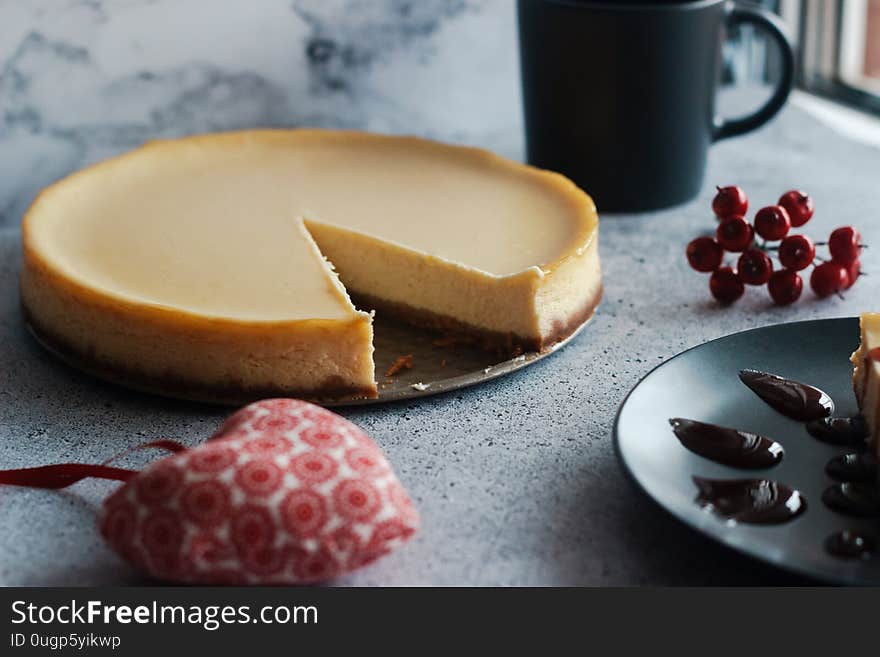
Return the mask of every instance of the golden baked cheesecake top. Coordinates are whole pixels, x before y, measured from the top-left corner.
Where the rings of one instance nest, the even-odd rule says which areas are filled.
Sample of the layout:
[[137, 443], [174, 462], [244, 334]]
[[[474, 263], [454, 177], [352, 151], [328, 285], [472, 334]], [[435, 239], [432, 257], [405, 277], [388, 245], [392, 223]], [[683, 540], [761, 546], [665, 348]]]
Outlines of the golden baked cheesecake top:
[[590, 245], [598, 221], [590, 198], [559, 175], [516, 164], [483, 151], [449, 146], [414, 138], [318, 131], [249, 131], [154, 142], [141, 149], [81, 171], [44, 191], [24, 219], [24, 249], [49, 269], [82, 286], [129, 302], [167, 308], [204, 317], [260, 322], [311, 319], [345, 319], [357, 313], [305, 229], [302, 219], [339, 226], [500, 278], [533, 269], [539, 276]]

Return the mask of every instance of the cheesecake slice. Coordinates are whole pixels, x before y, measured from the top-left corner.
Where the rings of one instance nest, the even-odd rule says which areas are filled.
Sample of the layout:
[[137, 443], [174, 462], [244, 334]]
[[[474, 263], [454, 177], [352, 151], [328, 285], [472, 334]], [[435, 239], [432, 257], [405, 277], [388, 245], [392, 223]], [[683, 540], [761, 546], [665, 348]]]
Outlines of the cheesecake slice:
[[853, 387], [860, 411], [865, 420], [869, 430], [869, 439], [877, 456], [880, 457], [880, 388], [880, 313], [863, 313], [860, 318], [861, 344], [851, 357], [853, 368]]
[[237, 402], [273, 394], [327, 400], [375, 396], [371, 310], [393, 314], [415, 325], [466, 335], [503, 354], [546, 349], [572, 333], [592, 315], [602, 293], [593, 200], [564, 177], [509, 161], [486, 152], [413, 138], [312, 130], [267, 130], [208, 135], [154, 143], [74, 174], [43, 191], [26, 214], [23, 227], [22, 306], [31, 329], [45, 345], [80, 368], [133, 387], [191, 399]]

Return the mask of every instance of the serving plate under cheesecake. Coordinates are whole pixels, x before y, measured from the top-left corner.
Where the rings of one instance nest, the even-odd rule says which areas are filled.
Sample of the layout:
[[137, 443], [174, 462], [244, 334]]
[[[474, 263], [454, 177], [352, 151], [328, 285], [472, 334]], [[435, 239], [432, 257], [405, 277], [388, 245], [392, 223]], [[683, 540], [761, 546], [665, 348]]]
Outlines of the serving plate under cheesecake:
[[[621, 463], [637, 485], [667, 511], [696, 530], [736, 550], [782, 568], [826, 582], [880, 585], [880, 552], [846, 559], [832, 554], [826, 547], [826, 539], [844, 530], [880, 541], [880, 517], [854, 517], [834, 511], [823, 502], [823, 494], [835, 482], [824, 470], [830, 459], [853, 450], [819, 441], [806, 432], [805, 425], [787, 417], [766, 404], [738, 379], [741, 369], [759, 369], [820, 387], [834, 400], [836, 417], [856, 416], [860, 411], [853, 393], [851, 354], [860, 344], [858, 318], [841, 318], [774, 325], [730, 335], [685, 351], [654, 369], [631, 391], [620, 408], [614, 427], [615, 443]], [[767, 477], [796, 489], [806, 502], [806, 510], [785, 523], [764, 525], [730, 522], [697, 503], [698, 492], [693, 477], [728, 480], [749, 477]], [[786, 451], [780, 463], [774, 467], [748, 472], [709, 460], [684, 448], [671, 430], [669, 419], [682, 417], [758, 433], [779, 442]]]

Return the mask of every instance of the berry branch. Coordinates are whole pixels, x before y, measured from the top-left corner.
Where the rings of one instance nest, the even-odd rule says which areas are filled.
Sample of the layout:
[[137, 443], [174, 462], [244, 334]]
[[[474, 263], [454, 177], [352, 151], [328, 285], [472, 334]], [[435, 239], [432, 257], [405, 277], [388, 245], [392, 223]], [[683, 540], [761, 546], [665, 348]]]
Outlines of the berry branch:
[[[745, 285], [760, 286], [767, 285], [770, 296], [777, 305], [790, 305], [802, 295], [803, 281], [800, 272], [811, 266], [810, 286], [818, 297], [825, 297], [835, 294], [842, 297], [842, 291], [851, 287], [861, 275], [860, 254], [867, 245], [862, 244], [859, 232], [849, 225], [833, 230], [827, 242], [814, 242], [806, 235], [790, 233], [791, 228], [803, 226], [813, 217], [814, 201], [805, 193], [794, 189], [782, 195], [777, 204], [762, 208], [755, 214], [754, 225], [745, 220], [749, 200], [740, 186], [717, 187], [712, 207], [719, 220], [715, 237], [699, 237], [688, 244], [686, 253], [690, 266], [699, 272], [710, 273], [710, 293], [723, 305], [735, 302], [744, 294]], [[723, 264], [725, 252], [740, 254], [735, 268]], [[816, 255], [816, 246], [828, 246], [830, 259]], [[769, 254], [775, 254], [781, 268], [774, 270], [774, 263]], [[762, 239], [756, 243], [755, 235]]]

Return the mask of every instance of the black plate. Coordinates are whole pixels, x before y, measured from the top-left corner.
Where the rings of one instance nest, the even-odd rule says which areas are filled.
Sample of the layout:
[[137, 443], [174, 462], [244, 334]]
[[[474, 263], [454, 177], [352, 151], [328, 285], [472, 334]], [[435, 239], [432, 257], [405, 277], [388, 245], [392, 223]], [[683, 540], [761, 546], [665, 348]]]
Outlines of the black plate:
[[[803, 425], [776, 412], [738, 380], [738, 371], [747, 367], [771, 372], [820, 387], [832, 397], [836, 405], [835, 416], [854, 415], [858, 410], [851, 386], [852, 369], [848, 358], [859, 342], [858, 318], [842, 318], [775, 325], [730, 335], [690, 349], [661, 364], [642, 379], [623, 402], [615, 422], [614, 435], [619, 458], [630, 476], [647, 494], [677, 518], [706, 535], [734, 549], [780, 567], [829, 582], [880, 585], [880, 553], [867, 560], [845, 560], [831, 556], [822, 548], [825, 537], [840, 529], [860, 529], [880, 539], [880, 518], [864, 519], [847, 517], [831, 511], [820, 501], [823, 490], [833, 482], [823, 470], [830, 457], [853, 450], [821, 443], [808, 434]], [[772, 526], [731, 524], [697, 506], [693, 475], [715, 478], [769, 477], [798, 488], [807, 500], [807, 511], [789, 523]], [[745, 471], [717, 464], [686, 450], [673, 435], [667, 419], [683, 417], [759, 432], [781, 442], [786, 455], [778, 466], [764, 470]]]

